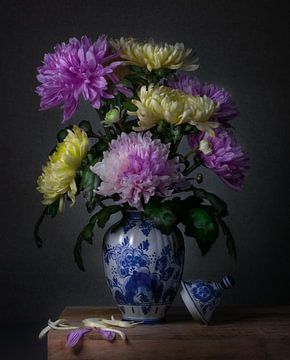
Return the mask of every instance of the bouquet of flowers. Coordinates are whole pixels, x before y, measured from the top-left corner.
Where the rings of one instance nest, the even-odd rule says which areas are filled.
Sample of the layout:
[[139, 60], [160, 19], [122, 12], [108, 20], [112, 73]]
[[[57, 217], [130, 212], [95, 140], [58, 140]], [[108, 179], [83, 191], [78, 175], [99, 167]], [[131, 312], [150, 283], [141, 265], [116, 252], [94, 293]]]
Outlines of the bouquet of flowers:
[[[45, 110], [61, 105], [63, 109], [63, 124], [67, 123], [75, 114], [81, 97], [90, 103], [97, 113], [96, 122], [81, 121], [78, 125], [66, 125], [57, 135], [57, 144], [51, 153], [37, 181], [37, 189], [43, 196], [44, 210], [35, 228], [35, 236], [38, 246], [43, 245], [38, 230], [45, 216], [53, 217], [59, 212], [64, 211], [65, 203], [75, 204], [78, 195], [83, 194], [88, 212], [92, 214], [88, 223], [79, 234], [74, 251], [75, 260], [80, 269], [84, 270], [81, 254], [83, 241], [91, 244], [95, 225], [103, 228], [112, 214], [132, 209], [141, 211], [143, 217], [151, 219], [163, 233], [170, 234], [174, 226], [183, 224], [184, 234], [195, 239], [203, 255], [207, 253], [219, 235], [219, 230], [223, 232], [230, 255], [236, 256], [236, 249], [232, 235], [224, 219], [228, 215], [227, 204], [214, 194], [199, 187], [204, 177], [196, 170], [202, 166], [214, 172], [226, 185], [235, 190], [241, 190], [249, 166], [247, 157], [233, 136], [231, 122], [238, 114], [230, 94], [219, 86], [202, 82], [196, 78], [186, 75], [198, 68], [197, 59], [190, 49], [186, 49], [183, 43], [169, 44], [159, 44], [153, 41], [140, 42], [132, 38], [109, 39], [103, 34], [94, 43], [85, 35], [79, 40], [73, 37], [66, 43], [56, 45], [53, 53], [45, 54], [43, 64], [37, 69], [39, 85], [36, 90], [41, 99], [40, 109]], [[184, 154], [179, 151], [179, 145], [185, 138], [187, 150]]]

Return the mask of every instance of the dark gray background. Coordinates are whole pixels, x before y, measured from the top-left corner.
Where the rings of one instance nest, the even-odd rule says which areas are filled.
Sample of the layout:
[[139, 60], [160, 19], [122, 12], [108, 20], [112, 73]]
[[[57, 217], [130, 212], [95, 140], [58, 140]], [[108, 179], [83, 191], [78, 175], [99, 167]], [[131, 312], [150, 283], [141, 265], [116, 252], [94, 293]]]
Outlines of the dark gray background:
[[[34, 91], [37, 84], [35, 75], [44, 53], [52, 51], [53, 45], [74, 36], [88, 35], [94, 39], [103, 32], [113, 37], [132, 36], [142, 39], [151, 37], [157, 40], [171, 42], [181, 41], [197, 50], [200, 57], [200, 69], [194, 74], [203, 79], [223, 86], [232, 93], [241, 114], [234, 124], [238, 139], [251, 158], [251, 170], [243, 192], [236, 193], [227, 188], [215, 176], [204, 171], [206, 187], [227, 201], [231, 215], [228, 221], [236, 238], [239, 259], [237, 263], [226, 254], [224, 238], [220, 238], [206, 257], [201, 256], [194, 240], [185, 238], [186, 250], [185, 278], [218, 278], [227, 273], [233, 274], [237, 282], [236, 287], [225, 295], [223, 304], [240, 305], [264, 305], [289, 304], [289, 131], [290, 127], [288, 89], [289, 58], [287, 54], [289, 43], [286, 1], [61, 1], [1, 1], [1, 8], [1, 150], [1, 193], [2, 197], [0, 269], [1, 285], [1, 324], [6, 321], [32, 325], [21, 332], [22, 340], [18, 348], [29, 352], [27, 344], [31, 343], [35, 350], [25, 358], [39, 358], [35, 332], [48, 317], [55, 318], [66, 305], [109, 305], [113, 303], [105, 284], [101, 256], [102, 231], [96, 229], [94, 246], [85, 246], [84, 255], [87, 272], [81, 273], [73, 262], [73, 247], [78, 233], [88, 218], [81, 199], [73, 209], [67, 207], [64, 214], [53, 220], [47, 219], [42, 229], [45, 246], [40, 250], [34, 245], [33, 226], [42, 209], [41, 198], [35, 189], [35, 183], [48, 154], [55, 143], [55, 134], [61, 127], [62, 114], [60, 108], [38, 113], [39, 99]], [[87, 119], [97, 124], [95, 113], [88, 103], [82, 103], [72, 122]], [[44, 357], [44, 342], [39, 351]], [[17, 330], [13, 324], [12, 335]], [[182, 305], [178, 298], [176, 304]]]

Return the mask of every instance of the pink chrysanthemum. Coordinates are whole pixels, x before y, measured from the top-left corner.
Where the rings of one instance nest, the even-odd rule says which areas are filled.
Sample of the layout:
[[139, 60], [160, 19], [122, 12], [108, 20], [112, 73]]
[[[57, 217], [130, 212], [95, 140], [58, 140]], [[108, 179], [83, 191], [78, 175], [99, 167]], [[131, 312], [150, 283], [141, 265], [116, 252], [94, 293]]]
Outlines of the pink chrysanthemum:
[[182, 175], [179, 169], [180, 166], [178, 158], [168, 159], [170, 145], [161, 143], [159, 139], [152, 140], [152, 135], [149, 131], [143, 134], [139, 133], [122, 133], [117, 139], [112, 141], [110, 146], [110, 150], [105, 152], [103, 161], [94, 165], [91, 170], [101, 178], [102, 182], [96, 193], [106, 196], [117, 194], [120, 196], [120, 203], [127, 203], [131, 206], [141, 210], [143, 209], [142, 202], [147, 203], [151, 196], [157, 195], [163, 197], [170, 195], [173, 190], [173, 186], [182, 179]]
[[118, 91], [123, 93], [127, 96], [131, 96], [131, 91], [123, 86], [119, 81], [118, 77], [112, 72], [122, 63], [122, 61], [112, 61], [118, 57], [118, 53], [111, 49], [105, 35], [101, 35], [94, 44], [87, 36], [83, 36], [80, 41], [75, 38], [71, 38], [68, 43], [57, 44], [54, 49], [55, 53], [46, 54], [44, 57], [43, 65], [38, 68], [38, 74], [37, 79], [42, 84], [37, 87], [36, 92], [41, 98], [40, 109], [45, 110], [63, 104], [64, 113], [63, 120], [65, 121], [72, 117], [76, 111], [79, 99], [81, 95], [96, 109], [100, 108], [102, 98], [106, 99], [114, 97], [114, 93]]

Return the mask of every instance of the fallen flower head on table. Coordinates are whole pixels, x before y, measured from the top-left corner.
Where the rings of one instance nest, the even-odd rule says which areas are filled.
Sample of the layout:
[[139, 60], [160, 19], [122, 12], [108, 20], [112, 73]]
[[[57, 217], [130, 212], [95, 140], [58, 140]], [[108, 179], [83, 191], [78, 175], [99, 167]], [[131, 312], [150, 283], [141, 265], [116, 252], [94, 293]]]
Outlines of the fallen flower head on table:
[[71, 348], [77, 345], [82, 338], [87, 334], [93, 331], [97, 331], [101, 336], [104, 339], [108, 341], [113, 341], [118, 334], [122, 340], [127, 340], [126, 334], [122, 331], [115, 329], [115, 327], [128, 328], [134, 327], [143, 322], [124, 321], [116, 320], [112, 314], [111, 319], [95, 318], [87, 318], [82, 321], [84, 327], [79, 327], [70, 325], [65, 319], [59, 319], [55, 321], [48, 320], [48, 324], [39, 334], [39, 339], [42, 339], [51, 329], [56, 330], [72, 330], [67, 334], [67, 339], [66, 346]]

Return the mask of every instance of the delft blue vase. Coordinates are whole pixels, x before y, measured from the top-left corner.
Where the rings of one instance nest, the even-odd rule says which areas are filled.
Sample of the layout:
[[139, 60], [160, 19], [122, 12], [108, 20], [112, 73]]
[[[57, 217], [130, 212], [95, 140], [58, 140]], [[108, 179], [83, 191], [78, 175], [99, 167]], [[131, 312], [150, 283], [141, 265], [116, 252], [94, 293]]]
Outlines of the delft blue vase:
[[123, 320], [143, 321], [145, 323], [156, 323], [164, 319], [166, 313], [173, 301], [179, 288], [183, 271], [184, 261], [184, 243], [182, 235], [177, 227], [170, 235], [163, 234], [150, 219], [141, 219], [141, 213], [136, 211], [125, 212], [122, 220], [108, 229], [104, 237], [103, 248], [103, 256], [106, 281], [113, 296], [122, 313]]

